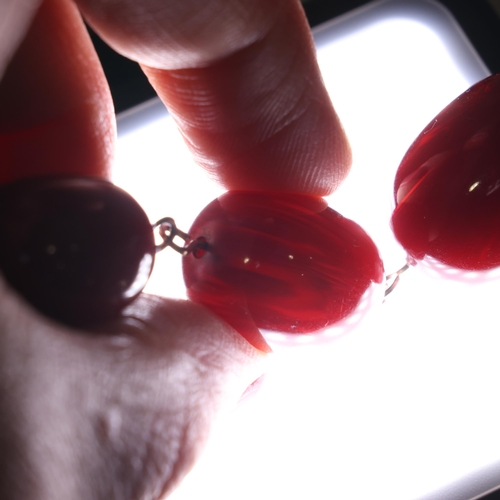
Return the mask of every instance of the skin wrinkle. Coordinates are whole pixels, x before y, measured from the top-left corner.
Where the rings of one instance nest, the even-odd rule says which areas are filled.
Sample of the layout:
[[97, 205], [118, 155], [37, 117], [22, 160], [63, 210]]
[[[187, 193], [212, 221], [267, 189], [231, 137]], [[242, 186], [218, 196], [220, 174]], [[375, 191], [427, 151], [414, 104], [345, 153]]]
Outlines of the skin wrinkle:
[[[258, 145], [263, 145], [268, 141], [275, 139], [275, 136], [281, 133], [286, 133], [288, 129], [293, 127], [309, 111], [307, 107], [309, 103], [299, 105], [300, 101], [306, 96], [306, 92], [294, 103], [295, 107], [289, 110], [286, 116], [283, 117], [281, 123], [276, 121], [268, 120], [269, 125], [268, 129], [264, 129], [261, 136], [254, 137], [250, 134], [246, 134], [249, 139], [245, 147], [252, 148]], [[296, 164], [300, 164], [304, 161], [303, 157], [300, 153], [306, 154], [306, 151], [310, 148], [294, 148], [299, 151], [299, 155], [295, 151], [288, 148], [286, 143], [281, 151], [277, 151], [277, 156], [281, 159], [281, 163], [289, 168], [294, 168]], [[198, 161], [203, 163], [203, 166], [209, 170], [212, 168], [217, 168], [217, 162], [207, 163], [211, 160], [205, 157], [201, 152], [203, 148], [197, 155], [196, 144], [189, 141], [189, 134], [183, 134], [191, 149], [194, 153]], [[290, 137], [289, 143], [297, 145], [297, 137], [294, 135]], [[238, 156], [242, 153], [239, 149], [234, 155], [234, 161], [238, 161]], [[216, 134], [213, 139], [213, 143], [217, 141], [216, 137], [222, 134]], [[305, 170], [306, 174], [311, 170]], [[301, 135], [297, 136], [300, 140]], [[309, 141], [308, 147], [311, 146]]]
[[261, 144], [271, 139], [281, 132], [300, 120], [307, 112], [310, 104], [310, 99], [307, 93], [307, 89], [304, 88], [300, 94], [298, 94], [294, 100], [289, 100], [289, 108], [282, 114], [281, 118], [276, 119], [276, 115], [281, 114], [280, 111], [284, 108], [280, 102], [270, 100], [270, 105], [274, 112], [269, 114], [272, 115], [263, 120], [266, 123], [267, 127], [263, 127], [261, 133], [254, 138], [255, 144]]
[[[343, 150], [341, 141], [337, 135], [331, 139], [336, 144], [331, 150], [329, 160], [331, 165], [340, 165], [344, 164], [345, 168], [336, 168], [329, 169], [330, 177], [327, 176], [325, 170], [319, 166], [314, 156], [320, 151], [325, 149], [325, 144], [320, 142], [317, 136], [312, 137], [301, 134], [289, 139], [295, 143], [296, 149], [299, 153], [288, 159], [291, 162], [296, 162], [297, 165], [309, 165], [308, 169], [300, 168], [296, 169], [303, 174], [302, 181], [304, 185], [318, 185], [323, 182], [325, 192], [332, 186], [338, 187], [345, 178], [348, 172], [351, 161], [351, 151], [348, 143], [347, 151]], [[315, 94], [308, 94], [308, 105], [312, 108], [315, 104], [318, 108], [324, 106], [324, 102], [318, 99]], [[338, 129], [343, 130], [342, 125], [337, 117], [334, 115], [335, 125]], [[314, 110], [309, 115], [315, 117]], [[310, 128], [316, 128], [313, 124]]]
[[[308, 122], [313, 129], [316, 118], [316, 113], [309, 108], [314, 105], [315, 101], [309, 101], [309, 107], [304, 106], [290, 120], [280, 129], [260, 143], [260, 147], [265, 147], [267, 143], [272, 142], [278, 145], [278, 148], [271, 146], [274, 159], [273, 170], [268, 175], [276, 176], [285, 187], [287, 186], [287, 178], [293, 175], [293, 182], [296, 182], [297, 176], [301, 174], [300, 185], [307, 185], [308, 179], [318, 184], [319, 177], [323, 178], [325, 174], [324, 170], [314, 166], [318, 163], [314, 158], [325, 146], [321, 144], [312, 147], [309, 136], [303, 135], [303, 127], [296, 127], [297, 124], [302, 125]], [[224, 149], [224, 160], [229, 163], [237, 164], [245, 149], [239, 146], [228, 159], [228, 150]], [[196, 158], [208, 170], [215, 169], [220, 177], [221, 164], [217, 162], [205, 163], [206, 159], [200, 155]], [[219, 143], [218, 134], [214, 134], [211, 141], [215, 144]], [[283, 135], [288, 139], [285, 141], [276, 140], [278, 135]], [[299, 168], [305, 164], [312, 165], [309, 169]], [[327, 186], [331, 183], [331, 179], [325, 179], [324, 182]], [[244, 147], [253, 147], [252, 143]], [[302, 145], [307, 142], [306, 146]]]
[[[273, 42], [269, 36], [245, 50], [248, 55], [244, 65], [238, 67], [239, 73], [235, 75], [238, 82], [234, 87], [234, 101], [242, 107], [233, 114], [246, 116], [246, 123], [252, 123], [257, 122], [264, 115], [263, 102], [269, 101], [280, 102], [284, 109], [278, 114], [286, 114], [287, 110], [286, 103], [289, 107], [293, 107], [294, 93], [300, 93], [300, 88], [296, 86], [302, 79], [300, 73], [296, 74], [298, 51], [290, 51], [289, 57], [278, 57], [278, 51], [272, 46]], [[272, 68], [263, 75], [257, 70], [261, 67], [268, 67]]]
[[[293, 67], [291, 67], [288, 73], [279, 74], [279, 81], [276, 81], [273, 87], [254, 99], [249, 101], [247, 108], [242, 112], [249, 117], [247, 125], [251, 132], [247, 137], [250, 146], [258, 146], [267, 140], [271, 139], [306, 112], [307, 102], [310, 99], [308, 95], [308, 89], [305, 84], [300, 87], [290, 82], [294, 77]], [[255, 123], [259, 125], [255, 130], [251, 130]]]
[[[134, 0], [122, 1], [100, 2], [96, 0], [79, 0], [78, 2], [87, 19], [115, 50], [132, 59], [156, 68], [171, 69], [190, 67], [200, 67], [224, 57], [252, 43], [268, 30], [270, 25], [279, 15], [281, 5], [290, 0], [254, 0], [250, 2], [219, 0], [204, 3], [198, 0], [138, 2]], [[119, 32], [107, 29], [112, 23], [119, 10], [118, 22], [125, 28]], [[130, 40], [134, 41], [132, 51], [130, 47]]]
[[284, 176], [286, 179], [286, 173], [294, 170], [296, 166], [302, 164], [304, 152], [300, 146], [303, 141], [301, 132], [296, 130], [289, 133], [289, 129], [293, 129], [299, 119], [303, 119], [308, 110], [303, 108], [302, 114], [294, 116], [283, 129], [282, 129], [277, 133], [288, 134], [289, 138], [289, 142], [298, 147], [293, 149], [284, 147], [281, 151], [277, 151], [277, 157], [281, 160], [277, 169], [277, 175], [280, 175], [280, 170], [284, 170], [283, 178]]
[[[264, 78], [260, 77], [257, 85], [254, 85], [260, 90], [256, 95], [245, 98], [246, 89], [244, 84], [238, 87], [240, 96], [237, 100], [243, 104], [242, 114], [247, 115], [250, 123], [257, 123], [262, 122], [268, 127], [261, 127], [268, 130], [267, 135], [263, 130], [260, 134], [262, 138], [259, 142], [274, 134], [272, 130], [274, 121], [274, 127], [279, 130], [281, 121], [288, 121], [289, 114], [293, 113], [299, 102], [310, 88], [308, 80], [303, 78], [304, 70], [301, 66], [302, 55], [298, 50], [290, 51], [290, 58], [279, 58], [279, 66], [272, 65], [271, 61], [277, 58], [275, 52], [266, 48], [266, 43], [259, 43], [265, 50], [261, 50], [253, 63], [241, 77], [243, 83], [256, 72], [257, 68], [271, 66], [273, 70], [268, 72]], [[267, 113], [268, 105], [274, 113]]]
[[[260, 100], [268, 100], [267, 106], [253, 102], [249, 102], [249, 107], [257, 107], [258, 111], [249, 119], [250, 123], [241, 123], [238, 135], [245, 137], [236, 154], [240, 151], [249, 148], [254, 148], [261, 145], [300, 120], [308, 111], [311, 100], [307, 88], [303, 88], [295, 98], [287, 100], [288, 104], [285, 110], [282, 103], [286, 98], [276, 92], [272, 95], [259, 96]], [[191, 133], [189, 129], [202, 129], [206, 132], [212, 132], [212, 144], [223, 143], [215, 138], [219, 136], [223, 137], [226, 132], [225, 127], [221, 130], [213, 130], [212, 125], [222, 121], [217, 113], [218, 105], [213, 106], [203, 98], [209, 93], [195, 90], [188, 98], [190, 102], [197, 101], [192, 96], [197, 95], [200, 100], [202, 108], [196, 112], [196, 116], [201, 118], [194, 123], [175, 116], [177, 122], [184, 135], [189, 141], [188, 145], [194, 147], [196, 143], [190, 140]], [[202, 155], [198, 153], [197, 158], [202, 161]], [[250, 113], [242, 111], [242, 115], [249, 115]], [[227, 149], [224, 143], [224, 155]], [[260, 125], [255, 130], [255, 124]], [[234, 121], [229, 119], [230, 124]], [[234, 130], [234, 123], [232, 128]]]
[[[203, 130], [225, 132], [233, 129], [236, 123], [243, 129], [246, 125], [258, 124], [261, 128], [261, 122], [268, 124], [270, 129], [273, 121], [284, 120], [305, 92], [309, 82], [302, 77], [302, 68], [297, 67], [298, 53], [294, 51], [289, 58], [281, 58], [278, 66], [270, 63], [277, 59], [275, 51], [267, 49], [268, 40], [264, 39], [217, 63], [208, 70], [208, 75], [202, 70], [199, 74], [188, 70], [173, 71], [169, 72], [169, 88], [164, 90], [174, 97], [169, 102], [169, 107], [181, 127], [190, 127]], [[236, 78], [238, 83], [221, 91], [210, 81], [211, 75], [218, 72], [227, 72], [226, 80], [234, 81]], [[256, 82], [259, 67], [268, 67], [272, 68]], [[229, 110], [225, 110], [223, 102], [229, 100], [237, 106]], [[245, 60], [244, 64], [239, 63], [236, 69], [232, 69], [232, 59]], [[268, 116], [266, 102], [269, 102], [269, 108], [277, 110], [274, 115]], [[186, 107], [190, 109], [189, 113], [184, 112]], [[304, 81], [303, 85], [296, 85]], [[262, 142], [258, 140], [254, 143]]]

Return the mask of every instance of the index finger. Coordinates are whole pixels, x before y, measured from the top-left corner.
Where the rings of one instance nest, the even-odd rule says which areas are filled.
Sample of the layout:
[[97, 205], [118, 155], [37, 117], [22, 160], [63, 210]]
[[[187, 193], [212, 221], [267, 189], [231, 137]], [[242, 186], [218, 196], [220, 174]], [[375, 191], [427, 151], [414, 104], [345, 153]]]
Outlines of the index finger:
[[78, 4], [93, 27], [116, 50], [140, 63], [161, 98], [170, 110], [195, 158], [215, 179], [228, 189], [302, 192], [321, 196], [331, 193], [347, 174], [351, 160], [350, 149], [341, 125], [322, 82], [308, 25], [299, 0], [184, 0], [146, 0], [139, 2], [132, 0], [78, 0]]

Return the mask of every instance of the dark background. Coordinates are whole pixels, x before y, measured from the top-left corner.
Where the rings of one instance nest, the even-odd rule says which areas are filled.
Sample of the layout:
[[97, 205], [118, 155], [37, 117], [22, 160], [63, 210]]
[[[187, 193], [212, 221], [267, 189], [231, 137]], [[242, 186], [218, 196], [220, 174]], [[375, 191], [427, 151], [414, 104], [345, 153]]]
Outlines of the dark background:
[[[455, 17], [491, 72], [496, 73], [500, 72], [500, 13], [500, 0], [439, 0], [441, 4], [448, 8]], [[91, 35], [102, 63], [111, 88], [116, 111], [118, 113], [132, 107], [156, 96], [154, 91], [136, 63], [121, 57], [100, 40], [92, 31]], [[303, 0], [303, 5], [311, 27], [315, 26], [370, 2], [363, 0]], [[498, 5], [498, 11], [493, 7]]]

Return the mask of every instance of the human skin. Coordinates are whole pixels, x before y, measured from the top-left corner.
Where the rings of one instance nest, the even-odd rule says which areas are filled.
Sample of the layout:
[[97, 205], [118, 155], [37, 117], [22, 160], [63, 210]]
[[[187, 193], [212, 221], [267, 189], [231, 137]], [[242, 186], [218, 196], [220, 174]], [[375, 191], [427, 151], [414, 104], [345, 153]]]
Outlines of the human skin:
[[[320, 78], [310, 33], [298, 0], [78, 0], [2, 0], [0, 14], [0, 183], [41, 174], [70, 173], [108, 177], [112, 166], [116, 125], [108, 87], [79, 14], [115, 49], [140, 64], [177, 123], [198, 164], [227, 189], [300, 192], [321, 196], [331, 193], [346, 177], [350, 163], [350, 148]], [[195, 303], [143, 295], [116, 320], [87, 332], [76, 331], [39, 315], [0, 279], [0, 497], [15, 500], [69, 498], [73, 500], [156, 499], [168, 494], [192, 467], [215, 420], [236, 404], [245, 389], [264, 372], [267, 357], [221, 320]]]

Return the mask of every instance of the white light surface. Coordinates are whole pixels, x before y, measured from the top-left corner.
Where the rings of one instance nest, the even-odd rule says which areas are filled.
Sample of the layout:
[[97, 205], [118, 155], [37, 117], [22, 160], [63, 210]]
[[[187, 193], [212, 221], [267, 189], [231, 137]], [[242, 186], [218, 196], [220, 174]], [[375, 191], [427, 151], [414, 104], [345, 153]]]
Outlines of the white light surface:
[[[277, 350], [259, 393], [239, 407], [218, 426], [201, 461], [171, 498], [175, 500], [215, 498], [219, 500], [332, 499], [467, 499], [494, 486], [500, 474], [500, 408], [496, 396], [500, 382], [500, 328], [497, 317], [500, 280], [479, 285], [435, 278], [417, 267], [408, 271], [386, 302], [375, 308], [359, 328], [330, 344]], [[382, 1], [316, 30], [319, 60], [327, 86], [351, 141], [355, 159], [351, 175], [339, 191], [328, 199], [332, 207], [362, 225], [376, 241], [389, 273], [404, 265], [405, 255], [390, 233], [389, 219], [393, 205], [393, 177], [402, 156], [415, 137], [442, 107], [488, 73], [446, 11], [430, 1]], [[203, 207], [221, 192], [193, 163], [173, 123], [156, 102], [121, 118], [115, 181], [137, 198], [153, 221], [170, 215], [185, 231]], [[170, 297], [184, 297], [180, 257], [173, 252], [160, 253], [147, 291]], [[134, 119], [143, 126], [134, 129]]]

